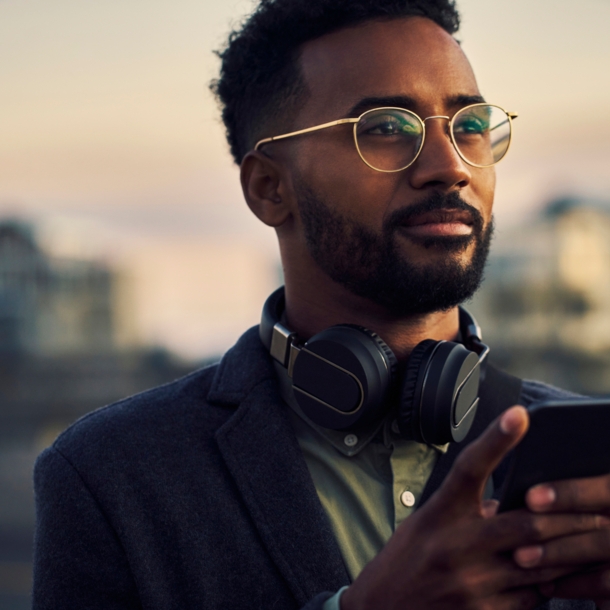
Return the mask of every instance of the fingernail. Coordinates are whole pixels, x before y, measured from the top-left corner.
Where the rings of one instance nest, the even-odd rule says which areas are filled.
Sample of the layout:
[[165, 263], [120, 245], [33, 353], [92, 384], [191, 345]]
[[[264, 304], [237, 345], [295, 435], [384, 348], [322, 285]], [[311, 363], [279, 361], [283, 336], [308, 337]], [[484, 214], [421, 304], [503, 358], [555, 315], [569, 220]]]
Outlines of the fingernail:
[[502, 431], [506, 434], [511, 434], [519, 430], [522, 424], [523, 418], [521, 411], [523, 407], [518, 408], [512, 408], [506, 411], [502, 416], [500, 422], [500, 427]]
[[527, 494], [527, 503], [531, 510], [543, 510], [548, 508], [556, 501], [556, 493], [553, 487], [547, 484], [541, 484], [543, 485], [538, 485], [530, 489]]
[[529, 547], [523, 547], [515, 551], [514, 557], [516, 562], [522, 567], [527, 568], [537, 566], [543, 556], [543, 548], [540, 546], [531, 546]]
[[484, 518], [489, 518], [496, 515], [499, 505], [499, 501], [491, 499], [482, 501], [481, 506], [481, 513]]

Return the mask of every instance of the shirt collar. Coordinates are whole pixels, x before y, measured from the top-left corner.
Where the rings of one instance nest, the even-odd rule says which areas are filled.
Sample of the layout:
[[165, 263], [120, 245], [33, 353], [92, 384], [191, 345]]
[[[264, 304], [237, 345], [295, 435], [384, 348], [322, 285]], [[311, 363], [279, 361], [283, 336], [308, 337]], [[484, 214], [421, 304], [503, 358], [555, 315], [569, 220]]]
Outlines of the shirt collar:
[[[395, 415], [391, 412], [379, 422], [358, 427], [348, 430], [333, 430], [317, 425], [303, 413], [294, 395], [291, 380], [288, 376], [286, 369], [274, 361], [277, 376], [280, 386], [281, 394], [284, 400], [295, 413], [338, 451], [345, 456], [350, 457], [358, 454], [373, 440], [383, 443], [386, 447], [391, 448], [398, 442], [404, 441], [400, 435]], [[450, 445], [430, 445], [441, 453], [445, 453]]]

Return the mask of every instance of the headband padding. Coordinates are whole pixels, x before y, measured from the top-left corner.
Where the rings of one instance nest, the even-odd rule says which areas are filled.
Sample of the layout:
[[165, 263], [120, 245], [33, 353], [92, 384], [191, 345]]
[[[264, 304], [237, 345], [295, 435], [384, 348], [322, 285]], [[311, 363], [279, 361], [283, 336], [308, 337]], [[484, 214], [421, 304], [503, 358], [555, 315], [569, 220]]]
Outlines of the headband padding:
[[397, 421], [402, 437], [417, 440], [421, 439], [419, 411], [419, 401], [421, 394], [421, 389], [428, 363], [438, 342], [430, 339], [420, 342], [411, 352], [405, 372], [398, 413]]

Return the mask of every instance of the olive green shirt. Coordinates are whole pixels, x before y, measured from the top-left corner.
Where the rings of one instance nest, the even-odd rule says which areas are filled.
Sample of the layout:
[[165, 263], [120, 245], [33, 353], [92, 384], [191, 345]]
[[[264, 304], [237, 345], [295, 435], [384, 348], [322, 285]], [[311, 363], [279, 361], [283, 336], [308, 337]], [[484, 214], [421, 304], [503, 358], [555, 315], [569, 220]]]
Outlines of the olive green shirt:
[[[283, 368], [278, 365], [276, 369], [282, 395], [291, 408], [291, 421], [318, 495], [331, 525], [350, 578], [354, 580], [365, 566], [378, 554], [400, 523], [414, 511], [440, 454], [446, 452], [448, 445], [432, 446], [401, 438], [394, 417], [390, 415], [376, 425], [354, 431], [335, 431], [316, 425], [302, 412], [294, 398], [291, 381]], [[344, 588], [325, 602], [323, 610], [340, 610], [339, 600]]]
[[331, 525], [350, 577], [354, 580], [366, 564], [378, 554], [400, 523], [414, 511], [438, 457], [447, 447], [434, 447], [400, 438], [395, 422], [389, 417], [374, 428], [358, 434], [324, 429], [312, 423], [294, 404], [291, 415], [294, 429], [317, 492]]

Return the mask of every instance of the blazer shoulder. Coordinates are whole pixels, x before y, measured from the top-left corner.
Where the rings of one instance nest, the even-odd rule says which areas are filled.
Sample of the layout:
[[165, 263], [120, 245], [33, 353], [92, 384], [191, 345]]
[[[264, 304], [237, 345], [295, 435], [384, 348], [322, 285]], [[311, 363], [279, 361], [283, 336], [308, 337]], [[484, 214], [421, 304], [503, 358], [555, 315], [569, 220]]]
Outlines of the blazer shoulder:
[[95, 447], [104, 449], [104, 453], [123, 451], [127, 448], [162, 442], [166, 439], [186, 438], [197, 431], [201, 437], [213, 435], [232, 413], [233, 409], [210, 404], [207, 397], [219, 364], [213, 364], [172, 382], [145, 391], [96, 410], [80, 418], [59, 435], [52, 447], [69, 459], [73, 455]]
[[530, 380], [524, 380], [521, 393], [521, 402], [525, 407], [529, 407], [532, 403], [549, 400], [563, 400], [585, 398], [584, 396], [540, 381]]

